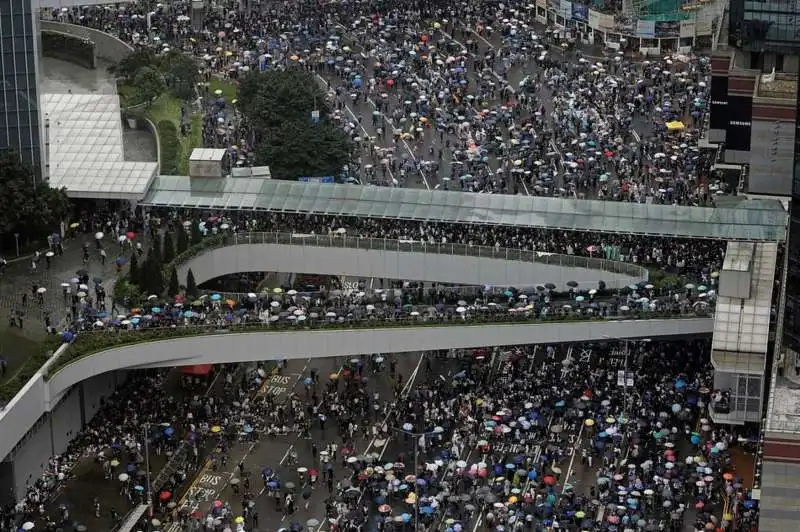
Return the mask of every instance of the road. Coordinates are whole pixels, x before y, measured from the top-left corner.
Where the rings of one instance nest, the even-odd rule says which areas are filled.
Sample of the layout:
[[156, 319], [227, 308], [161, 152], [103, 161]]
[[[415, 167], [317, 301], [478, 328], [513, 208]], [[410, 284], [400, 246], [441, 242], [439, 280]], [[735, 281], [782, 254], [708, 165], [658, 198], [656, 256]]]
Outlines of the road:
[[[290, 523], [305, 523], [312, 518], [325, 523], [325, 500], [329, 494], [321, 478], [313, 490], [303, 484], [298, 473], [299, 467], [324, 469], [319, 453], [315, 461], [312, 445], [316, 445], [318, 451], [323, 450], [327, 442], [340, 441], [337, 428], [329, 424], [323, 429], [320, 423], [314, 422], [309, 437], [301, 437], [294, 433], [282, 436], [262, 436], [256, 443], [240, 443], [231, 448], [227, 469], [220, 471], [202, 471], [191, 484], [182, 503], [189, 503], [192, 508], [206, 511], [215, 500], [230, 502], [236, 515], [241, 513], [241, 495], [236, 492], [235, 483], [241, 494], [244, 477], [249, 477], [259, 524], [254, 530], [276, 530]], [[261, 393], [272, 395], [277, 404], [286, 403], [293, 393], [302, 398], [314, 393], [314, 388], [303, 384], [313, 371], [320, 376], [320, 386], [324, 386], [330, 375], [341, 374], [347, 361], [329, 358], [310, 361], [292, 361], [278, 374], [271, 376]], [[276, 504], [262, 481], [262, 470], [271, 468], [282, 483], [294, 482], [298, 493], [298, 507], [292, 515], [288, 515], [283, 504]], [[404, 390], [410, 390], [423, 368], [423, 357], [421, 353], [394, 354], [397, 375], [403, 375]], [[391, 401], [393, 394], [393, 384], [387, 369], [379, 372], [366, 371], [368, 393], [379, 395], [381, 401]], [[360, 436], [354, 439], [353, 455], [361, 455], [373, 451], [374, 439]], [[335, 482], [349, 477], [349, 470], [339, 459], [331, 459]], [[179, 524], [172, 524], [166, 531], [175, 532], [181, 530]], [[308, 498], [302, 496], [307, 492]]]
[[[431, 32], [430, 42], [457, 55], [462, 54], [463, 60], [415, 63], [413, 69], [406, 64], [392, 74], [399, 74], [395, 85], [388, 89], [354, 85], [353, 74], [360, 73], [364, 80], [375, 77], [381, 65], [411, 63], [398, 57], [394, 43], [374, 41], [357, 28], [338, 28], [352, 48], [348, 70], [321, 69], [317, 75], [324, 86], [336, 88], [343, 118], [354, 125], [355, 133], [363, 142], [361, 166], [370, 168], [376, 184], [392, 184], [412, 188], [470, 189], [471, 180], [461, 178], [474, 170], [488, 175], [478, 183], [478, 190], [490, 189], [497, 192], [530, 194], [539, 192], [537, 176], [531, 173], [515, 172], [512, 161], [517, 158], [518, 148], [510, 142], [509, 124], [531, 119], [542, 136], [533, 144], [534, 152], [544, 163], [543, 169], [552, 170], [556, 189], [564, 188], [563, 154], [573, 150], [553, 138], [549, 118], [552, 114], [554, 93], [545, 83], [529, 94], [535, 98], [536, 105], [528, 109], [519, 105], [520, 81], [539, 78], [545, 70], [531, 52], [514, 60], [508, 59], [509, 48], [500, 32], [480, 34], [461, 23]], [[439, 124], [417, 122], [417, 112], [428, 117], [450, 117], [449, 122], [469, 122], [476, 126], [472, 133], [495, 135], [494, 140], [483, 139], [483, 144], [493, 145], [482, 162], [468, 163], [463, 155], [473, 140], [457, 128], [446, 128]], [[578, 61], [577, 54], [554, 45], [551, 49], [552, 58], [564, 64], [564, 70], [573, 71]], [[468, 94], [457, 102], [450, 101], [451, 91], [457, 91], [449, 81], [454, 68], [460, 72]], [[632, 139], [639, 140], [653, 129], [648, 120], [640, 116], [633, 119]], [[587, 57], [601, 53], [596, 47], [585, 47]], [[435, 98], [438, 106], [433, 113], [427, 102]], [[543, 110], [543, 115], [532, 116], [532, 109]], [[535, 27], [543, 34], [545, 29], [534, 22]]]

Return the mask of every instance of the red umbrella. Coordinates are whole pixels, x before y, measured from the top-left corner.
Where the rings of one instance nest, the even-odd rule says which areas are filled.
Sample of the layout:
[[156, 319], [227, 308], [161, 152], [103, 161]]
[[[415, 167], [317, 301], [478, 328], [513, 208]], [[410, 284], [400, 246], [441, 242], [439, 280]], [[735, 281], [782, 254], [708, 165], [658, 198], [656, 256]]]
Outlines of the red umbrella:
[[161, 491], [159, 497], [161, 501], [167, 501], [171, 499], [172, 497], [172, 493], [168, 491]]
[[543, 477], [543, 482], [545, 485], [552, 486], [556, 484], [557, 482], [555, 477], [551, 475], [547, 475]]
[[136, 236], [134, 232], [130, 231], [132, 232], [127, 232], [127, 235], [126, 235], [129, 240], [133, 240], [135, 237]]

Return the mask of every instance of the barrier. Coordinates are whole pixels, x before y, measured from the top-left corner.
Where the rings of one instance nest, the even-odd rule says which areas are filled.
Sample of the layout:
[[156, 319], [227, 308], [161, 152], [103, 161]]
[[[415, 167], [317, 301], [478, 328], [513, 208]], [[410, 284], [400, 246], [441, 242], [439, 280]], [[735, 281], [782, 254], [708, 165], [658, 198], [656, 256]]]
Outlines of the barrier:
[[41, 20], [41, 31], [52, 31], [70, 35], [75, 37], [93, 42], [95, 45], [96, 57], [110, 62], [115, 64], [118, 63], [134, 50], [132, 46], [114, 36], [104, 32], [90, 28], [78, 25], [54, 21]]

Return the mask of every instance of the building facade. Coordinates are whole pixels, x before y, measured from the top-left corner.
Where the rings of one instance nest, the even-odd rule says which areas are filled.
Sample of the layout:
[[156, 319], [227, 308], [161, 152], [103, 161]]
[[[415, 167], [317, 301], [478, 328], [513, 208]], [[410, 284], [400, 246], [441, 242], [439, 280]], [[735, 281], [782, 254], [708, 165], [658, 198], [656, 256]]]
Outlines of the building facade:
[[752, 68], [749, 56], [740, 50], [728, 50], [711, 55], [712, 74], [710, 96], [709, 142], [724, 144], [724, 163], [749, 165], [748, 193], [757, 194], [789, 196], [792, 190], [792, 175], [795, 163], [797, 74], [773, 71], [765, 73], [760, 69]]
[[39, 54], [40, 40], [38, 28], [38, 9], [32, 0], [0, 0], [0, 82], [0, 150], [12, 150], [18, 153], [23, 161], [33, 169], [36, 176], [40, 178], [44, 173], [46, 155], [43, 148], [43, 117], [40, 111], [39, 98]]

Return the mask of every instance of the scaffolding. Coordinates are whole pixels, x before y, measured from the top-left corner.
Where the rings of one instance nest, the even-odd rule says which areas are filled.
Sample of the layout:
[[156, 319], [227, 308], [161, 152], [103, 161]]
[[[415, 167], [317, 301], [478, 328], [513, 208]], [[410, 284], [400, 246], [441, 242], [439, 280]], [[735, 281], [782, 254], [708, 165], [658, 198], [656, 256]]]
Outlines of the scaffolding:
[[703, 6], [701, 2], [688, 2], [685, 0], [631, 0], [632, 17], [636, 20], [663, 22], [679, 21], [688, 19], [692, 16], [690, 12], [695, 5]]

